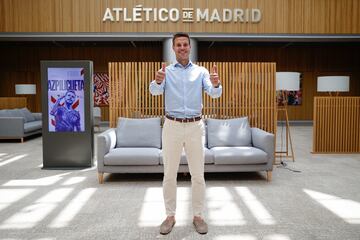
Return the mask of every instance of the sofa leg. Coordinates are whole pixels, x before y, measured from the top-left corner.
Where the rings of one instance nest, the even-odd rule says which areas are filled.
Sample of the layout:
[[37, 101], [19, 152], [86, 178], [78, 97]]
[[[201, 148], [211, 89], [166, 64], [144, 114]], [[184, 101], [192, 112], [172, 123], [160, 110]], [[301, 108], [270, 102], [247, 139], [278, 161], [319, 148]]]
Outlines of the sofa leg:
[[269, 183], [272, 179], [272, 171], [266, 171], [267, 175], [267, 181], [269, 181]]
[[104, 179], [103, 176], [104, 178], [104, 173], [100, 172], [98, 172], [98, 178], [99, 184], [103, 184], [104, 183]]
[[24, 138], [23, 138], [20, 139], [22, 144], [24, 142]]

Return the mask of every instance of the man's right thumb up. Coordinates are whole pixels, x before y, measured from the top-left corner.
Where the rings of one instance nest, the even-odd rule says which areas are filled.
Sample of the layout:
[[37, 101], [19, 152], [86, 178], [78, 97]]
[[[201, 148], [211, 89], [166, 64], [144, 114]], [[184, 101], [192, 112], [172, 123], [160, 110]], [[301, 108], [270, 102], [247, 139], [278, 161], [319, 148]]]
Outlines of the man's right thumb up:
[[162, 68], [157, 71], [159, 72], [156, 72], [155, 79], [158, 84], [160, 84], [164, 81], [165, 77], [165, 71], [166, 65], [164, 62], [162, 65]]

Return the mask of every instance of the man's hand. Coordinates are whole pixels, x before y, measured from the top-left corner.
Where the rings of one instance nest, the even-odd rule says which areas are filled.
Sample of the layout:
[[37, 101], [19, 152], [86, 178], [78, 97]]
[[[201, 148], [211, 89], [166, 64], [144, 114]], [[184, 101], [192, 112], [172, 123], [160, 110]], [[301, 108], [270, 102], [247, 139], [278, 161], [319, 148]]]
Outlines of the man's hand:
[[212, 69], [212, 73], [210, 75], [210, 80], [214, 88], [215, 87], [219, 87], [220, 83], [219, 77], [217, 73], [217, 67], [215, 64]]
[[64, 105], [65, 99], [65, 95], [61, 96], [58, 95], [58, 100], [57, 98], [56, 104], [62, 105], [63, 103]]
[[164, 81], [165, 77], [165, 69], [166, 65], [164, 62], [162, 65], [162, 68], [157, 71], [159, 72], [156, 72], [155, 79], [155, 80], [157, 84], [160, 84]]

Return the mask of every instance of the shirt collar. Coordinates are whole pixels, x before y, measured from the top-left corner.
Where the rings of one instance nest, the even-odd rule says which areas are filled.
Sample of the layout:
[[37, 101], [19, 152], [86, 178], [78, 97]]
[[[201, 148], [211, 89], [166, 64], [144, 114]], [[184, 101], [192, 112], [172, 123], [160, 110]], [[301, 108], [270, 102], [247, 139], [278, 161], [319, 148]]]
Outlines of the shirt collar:
[[178, 67], [186, 69], [189, 67], [191, 67], [193, 64], [191, 60], [190, 60], [188, 64], [184, 67], [183, 65], [176, 61], [176, 64], [175, 62], [174, 67]]

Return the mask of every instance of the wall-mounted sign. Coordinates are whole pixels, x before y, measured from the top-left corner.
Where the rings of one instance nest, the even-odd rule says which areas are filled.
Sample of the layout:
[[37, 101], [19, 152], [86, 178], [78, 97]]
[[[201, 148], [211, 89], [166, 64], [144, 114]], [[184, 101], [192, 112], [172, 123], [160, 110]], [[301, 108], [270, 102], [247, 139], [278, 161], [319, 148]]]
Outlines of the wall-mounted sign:
[[199, 8], [180, 8], [182, 9], [174, 8], [153, 8], [143, 7], [142, 5], [138, 5], [133, 8], [121, 8], [117, 7], [113, 8], [106, 8], [103, 18], [103, 22], [176, 22], [181, 21], [185, 23], [200, 22], [222, 22], [259, 23], [261, 20], [261, 11], [256, 8], [248, 8], [244, 9], [240, 8], [236, 8], [232, 9], [226, 8], [220, 10], [207, 8], [203, 9]]

